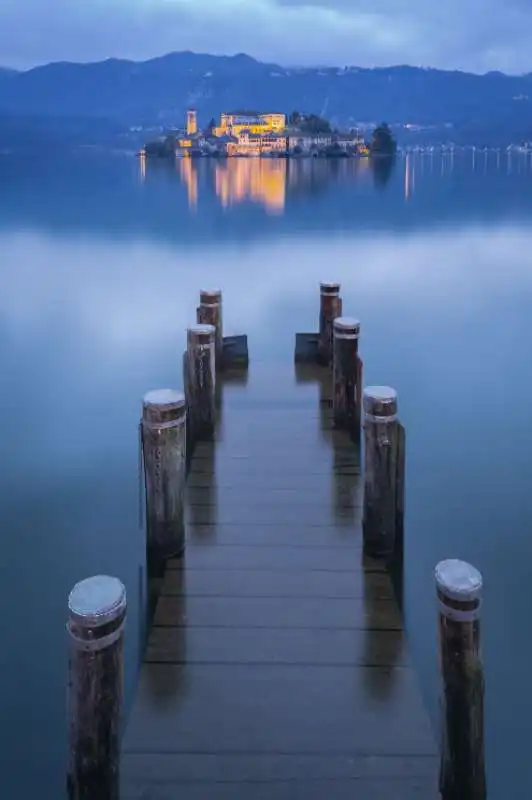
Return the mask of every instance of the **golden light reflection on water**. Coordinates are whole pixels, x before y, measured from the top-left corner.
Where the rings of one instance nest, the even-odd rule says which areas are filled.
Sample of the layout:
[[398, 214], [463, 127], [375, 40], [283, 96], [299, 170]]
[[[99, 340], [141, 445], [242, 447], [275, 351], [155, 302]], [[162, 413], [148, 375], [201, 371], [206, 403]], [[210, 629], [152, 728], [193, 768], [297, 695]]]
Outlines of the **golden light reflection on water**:
[[196, 166], [192, 158], [184, 158], [179, 161], [179, 170], [181, 179], [187, 190], [189, 208], [196, 209], [198, 200], [198, 174]]
[[[398, 170], [403, 187], [403, 197], [406, 203], [420, 191], [427, 179], [439, 173], [441, 179], [452, 176], [455, 168], [455, 151], [439, 152], [428, 151], [408, 152], [388, 168], [381, 160], [367, 158], [353, 159], [320, 159], [248, 158], [206, 159], [180, 158], [170, 163], [169, 172], [176, 176], [186, 190], [188, 205], [191, 210], [197, 210], [201, 193], [214, 194], [222, 207], [227, 209], [246, 203], [256, 204], [272, 215], [283, 215], [288, 198], [303, 194], [317, 194], [333, 182], [362, 184], [371, 179], [379, 186], [387, 184], [394, 170]], [[493, 171], [506, 170], [507, 175], [532, 173], [532, 158], [529, 154], [504, 152], [486, 149], [476, 153], [465, 150], [461, 162], [461, 169], [466, 164], [470, 173], [481, 172], [485, 175]], [[144, 156], [139, 161], [139, 175], [141, 183], [146, 183], [151, 166]], [[163, 166], [167, 172], [168, 165], [164, 162]]]
[[268, 159], [234, 158], [215, 164], [215, 190], [224, 208], [240, 203], [248, 201], [260, 204], [270, 213], [277, 214], [283, 212], [286, 199], [287, 163], [285, 159]]

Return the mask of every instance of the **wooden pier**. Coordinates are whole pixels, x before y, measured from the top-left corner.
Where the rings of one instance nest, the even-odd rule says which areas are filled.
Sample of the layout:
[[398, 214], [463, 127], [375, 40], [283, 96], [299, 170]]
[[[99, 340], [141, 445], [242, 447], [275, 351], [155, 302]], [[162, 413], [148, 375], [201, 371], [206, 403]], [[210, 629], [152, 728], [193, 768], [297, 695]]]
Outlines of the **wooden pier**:
[[121, 797], [126, 800], [385, 800], [437, 799], [439, 755], [418, 688], [389, 574], [382, 562], [364, 556], [362, 545], [362, 484], [359, 451], [347, 433], [333, 429], [331, 372], [326, 368], [300, 364], [280, 370], [252, 362], [248, 376], [233, 382], [231, 372], [223, 377], [220, 418], [214, 441], [198, 443], [192, 458], [186, 492], [186, 549], [183, 557], [168, 562], [122, 750]]

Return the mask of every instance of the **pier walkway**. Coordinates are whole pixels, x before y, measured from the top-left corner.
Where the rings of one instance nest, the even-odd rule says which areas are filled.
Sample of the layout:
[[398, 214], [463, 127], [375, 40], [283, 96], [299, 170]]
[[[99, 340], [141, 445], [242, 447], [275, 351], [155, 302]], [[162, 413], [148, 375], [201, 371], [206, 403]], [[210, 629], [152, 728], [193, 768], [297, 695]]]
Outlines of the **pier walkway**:
[[316, 376], [331, 374], [313, 367], [272, 371], [261, 364], [251, 364], [246, 386], [228, 379], [223, 388], [220, 425], [215, 442], [197, 445], [187, 484], [187, 547], [184, 559], [169, 561], [124, 739], [122, 762], [122, 800], [411, 800], [437, 798], [437, 750], [412, 667], [390, 579], [381, 563], [363, 557], [361, 522], [362, 486], [358, 453], [346, 435], [333, 430], [324, 388]]

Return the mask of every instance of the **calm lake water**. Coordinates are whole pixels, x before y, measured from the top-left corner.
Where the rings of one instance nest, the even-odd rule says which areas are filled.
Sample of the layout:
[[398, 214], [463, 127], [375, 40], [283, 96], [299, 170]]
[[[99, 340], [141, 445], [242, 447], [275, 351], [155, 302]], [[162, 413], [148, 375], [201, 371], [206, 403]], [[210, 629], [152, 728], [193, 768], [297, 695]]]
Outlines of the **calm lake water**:
[[3, 643], [0, 658], [1, 796], [8, 798], [61, 798], [64, 784], [66, 652], [65, 616], [68, 591], [77, 580], [100, 571], [120, 576], [128, 590], [127, 688], [133, 691], [141, 640], [143, 533], [139, 530], [137, 426], [142, 395], [149, 389], [180, 384], [180, 356], [200, 288], [222, 287], [227, 332], [248, 332], [252, 362], [291, 363], [295, 331], [315, 329], [319, 280], [341, 280], [345, 312], [361, 318], [365, 383], [388, 383], [398, 389], [408, 448], [405, 603], [409, 636], [429, 709], [437, 720], [436, 632], [432, 568], [441, 557], [463, 557], [478, 566], [485, 578], [484, 630], [487, 748], [490, 798], [526, 797], [531, 786], [532, 686], [529, 677], [532, 649], [527, 622], [532, 604], [532, 442], [525, 401], [532, 392], [530, 345], [532, 338], [532, 163], [527, 157], [477, 153], [443, 157], [418, 154], [399, 160], [390, 175], [364, 161], [328, 163], [239, 160], [223, 163], [182, 161], [175, 164], [142, 164], [132, 156], [86, 153], [59, 159], [0, 157], [0, 317], [4, 469], [1, 473]]

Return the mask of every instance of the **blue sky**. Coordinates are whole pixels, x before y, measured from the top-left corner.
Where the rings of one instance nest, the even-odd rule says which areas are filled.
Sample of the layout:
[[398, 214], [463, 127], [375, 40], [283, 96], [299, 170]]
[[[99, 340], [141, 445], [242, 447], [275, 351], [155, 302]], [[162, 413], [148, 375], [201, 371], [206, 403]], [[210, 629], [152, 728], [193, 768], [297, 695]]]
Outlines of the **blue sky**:
[[62, 60], [92, 61], [114, 56], [141, 60], [176, 50], [187, 49], [218, 54], [244, 52], [261, 59], [288, 65], [309, 65], [318, 64], [371, 66], [403, 63], [482, 72], [495, 69], [516, 73], [532, 71], [532, 0], [447, 0], [437, 3], [426, 0], [0, 0], [0, 64], [22, 68], [49, 61]]

